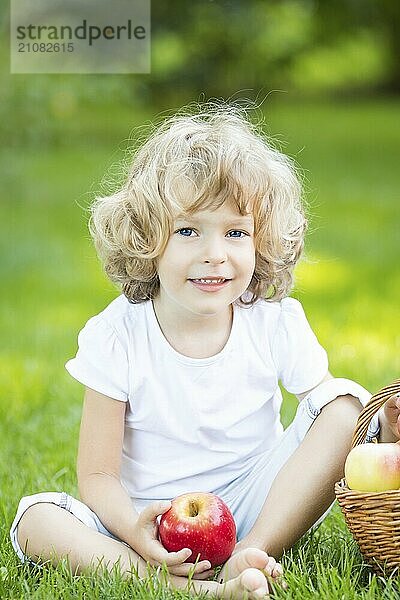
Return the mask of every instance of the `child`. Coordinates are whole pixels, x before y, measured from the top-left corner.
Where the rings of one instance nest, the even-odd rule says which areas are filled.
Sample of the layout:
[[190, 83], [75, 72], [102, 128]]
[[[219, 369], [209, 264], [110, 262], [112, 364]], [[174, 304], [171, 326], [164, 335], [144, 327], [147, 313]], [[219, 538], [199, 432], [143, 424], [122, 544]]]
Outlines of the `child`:
[[[110, 571], [117, 562], [125, 575], [134, 569], [144, 577], [147, 565], [167, 564], [171, 586], [187, 587], [189, 571], [194, 569], [193, 592], [208, 591], [220, 597], [257, 598], [268, 596], [268, 575], [279, 580], [283, 568], [275, 561], [305, 533], [323, 520], [334, 502], [334, 483], [341, 478], [359, 412], [371, 396], [363, 387], [347, 379], [336, 379], [329, 373], [326, 353], [317, 341], [299, 301], [289, 297], [294, 267], [302, 252], [306, 222], [301, 203], [301, 186], [292, 162], [274, 148], [236, 106], [208, 104], [192, 115], [179, 114], [165, 121], [136, 153], [129, 175], [119, 192], [95, 201], [89, 227], [109, 279], [121, 285], [124, 292], [87, 323], [78, 336], [78, 354], [65, 365], [71, 375], [86, 386], [80, 434], [77, 471], [81, 502], [65, 493], [48, 492], [22, 498], [10, 533], [18, 557], [36, 563], [68, 557], [72, 569], [80, 573], [101, 563]], [[210, 581], [210, 564], [203, 559], [196, 565], [185, 563], [191, 549], [169, 554], [157, 539], [158, 518], [171, 506], [170, 500], [179, 494], [197, 490], [214, 492], [230, 506], [237, 524], [238, 542], [233, 555], [223, 567], [220, 581]], [[396, 439], [398, 410], [394, 400], [372, 420], [366, 440], [378, 435], [380, 418], [384, 439]], [[278, 381], [300, 401], [293, 423], [284, 431], [280, 421], [281, 394]]]

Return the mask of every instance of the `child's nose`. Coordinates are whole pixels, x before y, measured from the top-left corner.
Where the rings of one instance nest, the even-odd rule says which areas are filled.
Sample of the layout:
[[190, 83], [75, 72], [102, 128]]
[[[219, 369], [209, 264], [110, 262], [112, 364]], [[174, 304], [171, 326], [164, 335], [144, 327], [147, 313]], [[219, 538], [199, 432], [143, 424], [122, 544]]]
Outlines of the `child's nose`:
[[227, 260], [227, 256], [226, 249], [224, 245], [221, 241], [213, 239], [208, 242], [205, 246], [204, 251], [204, 262], [209, 263], [219, 264], [224, 262]]

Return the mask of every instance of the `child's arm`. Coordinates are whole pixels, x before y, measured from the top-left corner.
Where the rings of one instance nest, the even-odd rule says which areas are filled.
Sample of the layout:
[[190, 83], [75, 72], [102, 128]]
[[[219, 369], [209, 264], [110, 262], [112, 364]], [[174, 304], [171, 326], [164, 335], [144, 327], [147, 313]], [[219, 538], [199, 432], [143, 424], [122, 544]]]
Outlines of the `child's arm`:
[[[167, 552], [157, 538], [158, 529], [156, 517], [170, 508], [170, 502], [155, 502], [142, 511], [140, 515], [136, 511], [127, 492], [121, 484], [120, 477], [125, 410], [126, 406], [124, 402], [114, 400], [89, 388], [86, 388], [81, 424], [77, 465], [78, 485], [81, 498], [97, 515], [106, 528], [117, 537], [128, 544], [147, 561], [154, 565], [166, 563], [171, 574], [187, 576], [194, 563], [183, 563], [192, 552], [187, 549], [171, 553]], [[211, 567], [208, 562], [202, 561], [197, 564], [194, 572], [199, 579]]]
[[124, 402], [114, 400], [86, 387], [80, 430], [77, 469], [78, 485], [81, 498], [99, 517], [103, 524], [120, 539], [128, 543], [127, 535], [138, 516], [128, 495], [122, 488], [120, 481], [121, 454], [126, 406]]

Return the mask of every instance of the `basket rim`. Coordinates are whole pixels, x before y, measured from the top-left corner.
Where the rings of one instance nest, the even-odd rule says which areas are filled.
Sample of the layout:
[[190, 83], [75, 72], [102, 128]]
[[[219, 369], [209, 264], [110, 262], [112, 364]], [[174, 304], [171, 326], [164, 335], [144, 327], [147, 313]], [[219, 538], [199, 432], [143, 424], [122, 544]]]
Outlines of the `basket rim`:
[[352, 489], [348, 487], [345, 478], [342, 478], [341, 480], [335, 483], [335, 492], [338, 494], [346, 494], [351, 495], [364, 496], [376, 498], [387, 496], [393, 496], [400, 495], [400, 489], [391, 489], [379, 492], [369, 492]]

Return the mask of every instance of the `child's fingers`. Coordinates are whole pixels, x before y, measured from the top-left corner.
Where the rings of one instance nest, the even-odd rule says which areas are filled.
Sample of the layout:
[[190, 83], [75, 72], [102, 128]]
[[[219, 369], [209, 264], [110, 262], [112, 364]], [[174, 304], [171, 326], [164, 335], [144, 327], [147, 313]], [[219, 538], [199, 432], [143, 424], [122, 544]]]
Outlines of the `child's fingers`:
[[397, 394], [392, 396], [385, 402], [384, 407], [384, 412], [388, 420], [392, 423], [396, 423], [400, 412], [400, 396]]
[[200, 573], [195, 573], [193, 576], [194, 579], [204, 580], [213, 577], [215, 574], [215, 569], [206, 569], [206, 570]]
[[186, 563], [173, 567], [169, 569], [172, 574], [179, 576], [183, 576], [188, 577], [190, 573], [195, 579], [206, 579], [214, 574], [214, 570], [210, 568], [211, 564], [207, 561], [201, 561], [195, 565], [192, 563]]
[[157, 518], [159, 516], [163, 514], [170, 509], [171, 505], [171, 501], [157, 501], [144, 508], [142, 512], [140, 513], [139, 518], [143, 524], [146, 523], [153, 523]]
[[185, 562], [193, 552], [189, 548], [184, 548], [177, 552], [167, 552], [164, 548], [160, 562], [164, 562], [169, 567], [173, 567], [173, 573], [177, 575], [187, 576], [190, 571], [195, 574], [203, 573], [211, 569], [211, 563], [207, 560], [200, 561], [196, 563], [191, 563]]
[[388, 397], [390, 398], [386, 401], [386, 405], [389, 407], [394, 409], [395, 408], [400, 409], [400, 393], [398, 393]]
[[164, 562], [169, 566], [176, 566], [180, 565], [186, 561], [192, 553], [190, 549], [184, 548], [179, 551], [175, 552], [168, 552], [163, 548], [162, 558], [159, 563]]
[[[400, 439], [400, 394], [394, 394], [388, 398], [385, 402], [383, 406], [380, 410], [380, 414], [379, 418], [382, 425], [382, 422], [386, 422], [386, 424], [390, 429], [390, 430], [396, 438]], [[384, 421], [381, 421], [382, 417]]]
[[186, 548], [183, 549], [177, 552], [169, 552], [163, 547], [161, 543], [155, 540], [151, 540], [153, 541], [147, 546], [146, 553], [146, 560], [149, 560], [150, 563], [154, 565], [160, 565], [164, 563], [169, 567], [172, 566], [179, 566], [187, 560], [191, 554], [191, 550]]

